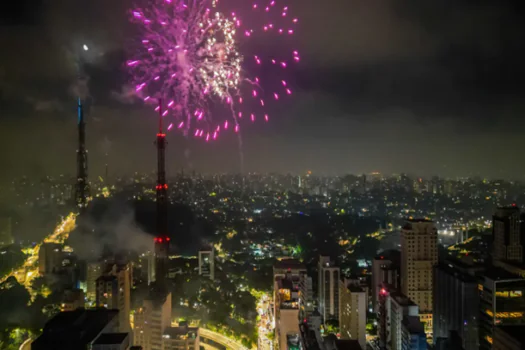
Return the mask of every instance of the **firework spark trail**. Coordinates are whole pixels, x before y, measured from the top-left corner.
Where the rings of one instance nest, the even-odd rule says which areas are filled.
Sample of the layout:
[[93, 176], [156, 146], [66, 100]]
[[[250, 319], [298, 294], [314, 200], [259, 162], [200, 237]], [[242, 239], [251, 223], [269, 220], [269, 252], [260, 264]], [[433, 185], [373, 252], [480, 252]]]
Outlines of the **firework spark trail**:
[[[161, 114], [175, 119], [170, 125], [171, 130], [182, 130], [185, 134], [211, 141], [216, 139], [221, 132], [227, 129], [240, 134], [240, 124], [243, 119], [248, 122], [269, 121], [268, 114], [264, 111], [260, 113], [261, 108], [266, 108], [270, 101], [276, 102], [293, 92], [284, 80], [279, 79], [279, 89], [274, 88], [267, 92], [261, 86], [261, 79], [247, 69], [249, 62], [260, 68], [265, 66], [282, 71], [290, 64], [300, 62], [299, 54], [295, 49], [279, 58], [260, 55], [243, 56], [239, 51], [239, 40], [249, 40], [256, 34], [290, 35], [294, 34], [298, 19], [288, 16], [289, 6], [280, 6], [273, 0], [253, 4], [251, 9], [265, 23], [257, 28], [245, 28], [238, 14], [232, 12], [226, 16], [218, 10], [217, 0], [152, 0], [147, 7], [131, 10], [131, 20], [140, 26], [142, 36], [138, 48], [134, 48], [134, 58], [127, 62], [137, 94], [147, 103], [155, 103], [159, 98], [167, 101], [167, 110]], [[243, 85], [248, 85], [252, 102], [243, 101]], [[216, 113], [216, 105], [225, 106], [223, 113]], [[253, 110], [253, 101], [257, 102], [258, 108], [257, 113]]]

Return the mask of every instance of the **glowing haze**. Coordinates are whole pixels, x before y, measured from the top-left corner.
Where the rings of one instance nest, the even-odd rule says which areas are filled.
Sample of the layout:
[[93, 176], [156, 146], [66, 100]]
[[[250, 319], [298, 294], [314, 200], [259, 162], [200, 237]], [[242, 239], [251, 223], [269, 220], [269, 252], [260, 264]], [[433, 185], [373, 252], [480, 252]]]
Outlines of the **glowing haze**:
[[[291, 48], [280, 57], [262, 53], [245, 55], [240, 51], [241, 41], [257, 38], [261, 40], [273, 40], [259, 35], [288, 36], [294, 34], [298, 19], [289, 15], [289, 7], [271, 0], [266, 4], [252, 3], [251, 8], [262, 21], [259, 27], [246, 27], [235, 9], [229, 9], [228, 14], [218, 11], [218, 0], [153, 0], [147, 7], [131, 9], [131, 21], [139, 25], [142, 36], [133, 48], [134, 56], [126, 62], [136, 93], [144, 102], [152, 104], [159, 111], [158, 100], [162, 98], [165, 108], [161, 114], [168, 119], [168, 130], [181, 130], [184, 134], [210, 141], [216, 139], [220, 133], [229, 130], [239, 132], [242, 119], [253, 123], [259, 120], [269, 122], [269, 116], [266, 111], [266, 106], [292, 94], [291, 88], [281, 73], [290, 65], [300, 61], [299, 51]], [[269, 68], [277, 70], [279, 74], [271, 74], [279, 80], [265, 85], [258, 73]]]

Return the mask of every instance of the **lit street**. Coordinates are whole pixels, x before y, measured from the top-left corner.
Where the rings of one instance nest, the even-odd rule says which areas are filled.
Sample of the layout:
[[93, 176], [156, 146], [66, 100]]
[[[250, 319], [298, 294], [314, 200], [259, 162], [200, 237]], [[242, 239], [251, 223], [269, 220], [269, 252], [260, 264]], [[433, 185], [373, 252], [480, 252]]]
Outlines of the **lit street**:
[[[24, 285], [28, 291], [30, 291], [32, 298], [36, 297], [36, 295], [32, 288], [30, 288], [34, 279], [39, 276], [38, 267], [38, 260], [39, 252], [42, 242], [37, 244], [32, 248], [25, 249], [24, 253], [28, 256], [22, 266], [1, 278], [0, 283], [6, 281], [9, 277], [14, 276], [20, 284]], [[71, 231], [75, 228], [76, 216], [78, 214], [71, 213], [61, 221], [52, 233], [43, 240], [44, 243], [64, 243]]]

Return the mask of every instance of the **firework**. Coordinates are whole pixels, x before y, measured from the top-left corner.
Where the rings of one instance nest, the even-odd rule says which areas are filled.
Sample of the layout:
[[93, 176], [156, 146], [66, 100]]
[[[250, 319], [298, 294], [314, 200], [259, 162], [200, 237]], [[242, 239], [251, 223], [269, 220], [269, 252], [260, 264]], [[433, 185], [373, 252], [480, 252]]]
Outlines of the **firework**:
[[[248, 40], [274, 40], [257, 34], [281, 36], [294, 34], [299, 20], [289, 16], [289, 8], [272, 0], [265, 3], [253, 3], [249, 11], [263, 22], [259, 27], [246, 28], [238, 13], [227, 9], [220, 11], [217, 0], [152, 0], [147, 7], [132, 9], [131, 20], [140, 26], [142, 36], [139, 43], [133, 47], [133, 58], [127, 61], [127, 68], [131, 74], [136, 93], [146, 103], [156, 104], [161, 98], [168, 108], [161, 115], [174, 119], [168, 122], [170, 130], [180, 130], [187, 134], [210, 141], [216, 139], [220, 133], [229, 130], [239, 133], [244, 114], [250, 117], [245, 120], [250, 122], [269, 121], [266, 106], [292, 94], [291, 86], [281, 77], [289, 64], [300, 62], [299, 52], [292, 49], [281, 57], [241, 52], [240, 47]], [[263, 69], [276, 69], [278, 78], [276, 84], [263, 85], [258, 74]], [[252, 43], [251, 47], [258, 47], [257, 43]]]

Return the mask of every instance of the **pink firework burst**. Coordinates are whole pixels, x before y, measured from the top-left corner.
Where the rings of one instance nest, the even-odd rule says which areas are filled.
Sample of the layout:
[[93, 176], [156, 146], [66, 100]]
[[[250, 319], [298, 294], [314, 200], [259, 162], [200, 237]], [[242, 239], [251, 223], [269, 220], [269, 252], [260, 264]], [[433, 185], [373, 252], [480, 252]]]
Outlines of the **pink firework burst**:
[[[259, 122], [257, 115], [264, 115], [260, 120], [266, 123], [269, 119], [266, 108], [273, 103], [280, 102], [280, 97], [292, 95], [291, 86], [282, 78], [287, 67], [300, 61], [298, 50], [291, 48], [278, 57], [262, 52], [257, 54], [242, 52], [241, 47], [259, 47], [257, 40], [263, 43], [273, 42], [269, 35], [280, 37], [293, 35], [297, 31], [298, 20], [290, 15], [290, 6], [275, 0], [252, 3], [248, 11], [241, 9], [250, 18], [249, 23], [262, 22], [255, 27], [246, 27], [238, 12], [231, 9], [219, 10], [218, 0], [151, 0], [147, 7], [132, 9], [131, 20], [139, 26], [142, 34], [138, 45], [133, 48], [133, 57], [126, 62], [137, 95], [145, 102], [155, 104], [162, 98], [167, 109], [161, 115], [174, 119], [169, 121], [170, 130], [180, 130], [187, 134], [210, 141], [217, 139], [220, 133], [228, 130], [239, 132], [241, 122]], [[275, 77], [276, 82], [261, 85], [266, 76]], [[257, 75], [270, 69], [277, 74]], [[242, 118], [242, 114], [250, 116], [247, 120]], [[244, 45], [246, 40], [253, 43]]]

